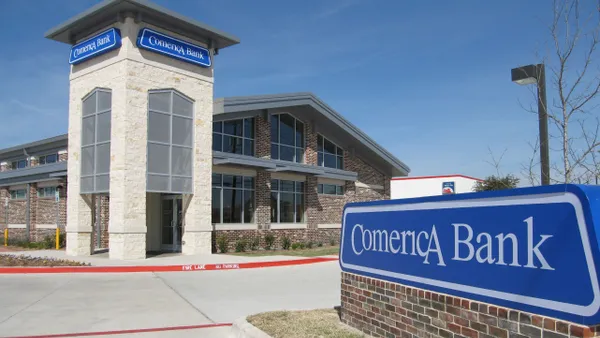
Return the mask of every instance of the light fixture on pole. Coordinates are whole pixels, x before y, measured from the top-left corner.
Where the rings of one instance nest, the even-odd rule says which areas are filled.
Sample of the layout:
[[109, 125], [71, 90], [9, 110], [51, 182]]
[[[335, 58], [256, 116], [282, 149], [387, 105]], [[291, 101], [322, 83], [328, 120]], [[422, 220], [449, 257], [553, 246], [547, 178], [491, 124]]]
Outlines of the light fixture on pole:
[[537, 84], [537, 95], [538, 105], [539, 127], [541, 174], [541, 179], [542, 185], [550, 185], [550, 179], [549, 156], [548, 118], [546, 99], [546, 91], [545, 68], [544, 64], [537, 64], [533, 65], [529, 65], [512, 69], [511, 72], [512, 81], [520, 85]]

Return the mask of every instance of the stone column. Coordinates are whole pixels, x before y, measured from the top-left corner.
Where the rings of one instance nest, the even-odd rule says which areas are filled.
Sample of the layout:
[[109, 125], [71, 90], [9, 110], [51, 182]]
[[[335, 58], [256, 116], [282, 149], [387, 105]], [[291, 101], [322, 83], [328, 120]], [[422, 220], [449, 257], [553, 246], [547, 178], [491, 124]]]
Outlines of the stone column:
[[305, 198], [307, 210], [307, 228], [311, 229], [318, 228], [319, 203], [318, 196], [317, 186], [318, 182], [316, 177], [312, 175], [307, 175], [305, 187]]

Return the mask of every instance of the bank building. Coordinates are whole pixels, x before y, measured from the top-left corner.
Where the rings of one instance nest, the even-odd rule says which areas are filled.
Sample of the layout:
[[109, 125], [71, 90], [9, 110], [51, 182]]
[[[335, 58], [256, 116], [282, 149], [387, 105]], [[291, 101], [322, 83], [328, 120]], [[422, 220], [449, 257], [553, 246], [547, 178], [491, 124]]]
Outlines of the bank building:
[[390, 195], [390, 177], [407, 176], [409, 168], [402, 162], [312, 93], [275, 93], [271, 95], [213, 98], [214, 62], [219, 53], [234, 53], [239, 38], [145, 1], [139, 0], [106, 0], [46, 32], [46, 38], [71, 45], [68, 134], [37, 141], [0, 150], [0, 228], [8, 230], [10, 238], [27, 238], [33, 241], [55, 233], [57, 228], [66, 234], [67, 255], [82, 256], [108, 249], [110, 259], [144, 259], [148, 252], [181, 252], [185, 254], [210, 254], [216, 251], [216, 238], [224, 238], [232, 248], [236, 240], [259, 240], [262, 248], [266, 234], [273, 234], [277, 247], [284, 236], [296, 241], [328, 242], [339, 241], [342, 210], [346, 202], [388, 199]]

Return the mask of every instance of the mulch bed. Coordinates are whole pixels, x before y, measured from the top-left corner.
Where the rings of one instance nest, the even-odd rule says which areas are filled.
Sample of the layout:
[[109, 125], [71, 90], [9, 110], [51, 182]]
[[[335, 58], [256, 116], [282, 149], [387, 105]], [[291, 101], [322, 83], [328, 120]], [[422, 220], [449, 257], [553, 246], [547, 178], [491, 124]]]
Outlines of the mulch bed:
[[56, 266], [88, 266], [91, 264], [76, 261], [66, 260], [47, 257], [34, 257], [23, 255], [16, 255], [0, 254], [0, 267], [4, 267], [29, 266], [51, 267]]

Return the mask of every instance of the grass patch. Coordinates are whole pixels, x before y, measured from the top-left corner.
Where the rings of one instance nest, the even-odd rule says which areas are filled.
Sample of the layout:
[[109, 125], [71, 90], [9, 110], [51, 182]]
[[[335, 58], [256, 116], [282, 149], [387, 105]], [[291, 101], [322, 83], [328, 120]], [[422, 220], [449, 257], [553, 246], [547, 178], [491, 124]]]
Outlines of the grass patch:
[[330, 246], [328, 247], [318, 247], [309, 249], [289, 250], [268, 250], [245, 252], [231, 253], [232, 255], [243, 256], [273, 256], [275, 255], [290, 256], [313, 257], [329, 255], [339, 255], [339, 246]]
[[38, 266], [42, 267], [65, 266], [88, 266], [92, 264], [75, 261], [58, 259], [46, 257], [34, 257], [23, 255], [18, 255], [0, 254], [0, 267], [15, 266]]
[[301, 311], [285, 311], [267, 312], [247, 317], [247, 321], [271, 336], [275, 338], [315, 338], [319, 337], [336, 338], [354, 338], [367, 337], [366, 335], [341, 323], [339, 319], [337, 311], [333, 309], [317, 309], [319, 310]]

